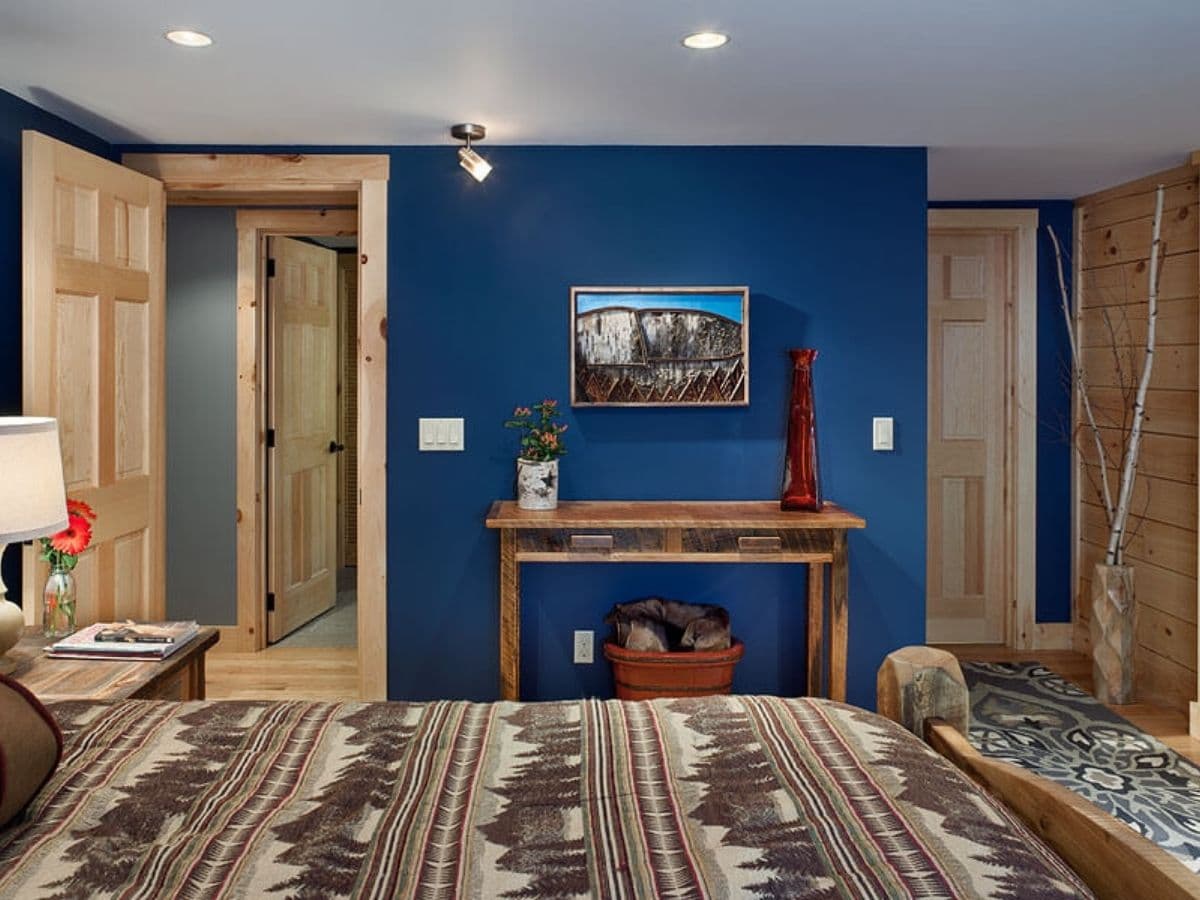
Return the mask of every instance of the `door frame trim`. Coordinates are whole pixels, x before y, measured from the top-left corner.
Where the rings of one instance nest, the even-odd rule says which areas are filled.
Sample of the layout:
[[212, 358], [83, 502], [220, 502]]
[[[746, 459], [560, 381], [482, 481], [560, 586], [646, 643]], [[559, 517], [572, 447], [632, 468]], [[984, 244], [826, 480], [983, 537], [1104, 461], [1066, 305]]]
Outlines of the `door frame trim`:
[[[358, 206], [337, 212], [355, 216], [359, 245], [359, 498], [358, 635], [360, 695], [363, 700], [387, 699], [387, 493], [386, 468], [387, 394], [387, 243], [389, 156], [381, 154], [355, 155], [150, 153], [124, 155], [122, 164], [162, 180], [168, 205], [279, 206], [325, 207]], [[244, 368], [242, 330], [245, 324], [262, 340], [258, 302], [241, 291], [242, 267], [239, 261], [238, 320], [239, 444], [238, 499], [238, 623], [222, 633], [224, 649], [251, 651], [266, 646], [260, 616], [264, 615], [265, 585], [243, 574], [242, 560], [249, 554], [252, 572], [263, 560], [254, 558], [255, 530], [262, 530], [261, 489], [251, 497], [243, 483], [241, 424], [244, 415], [260, 423], [261, 393], [258, 370]], [[300, 211], [274, 210], [260, 213], [281, 218]], [[261, 486], [261, 474], [252, 463], [249, 479]], [[259, 427], [256, 439], [265, 442], [265, 435]], [[244, 583], [254, 590], [243, 597]]]
[[268, 297], [264, 289], [267, 254], [264, 244], [269, 236], [338, 236], [358, 233], [357, 210], [238, 210], [236, 214], [237, 238], [237, 354], [238, 390], [237, 415], [237, 507], [240, 515], [237, 554], [237, 626], [222, 628], [222, 640], [244, 649], [257, 651], [266, 648], [268, 632], [263, 600], [269, 588], [269, 560], [267, 554], [267, 519], [261, 499], [267, 483], [265, 433], [269, 423], [265, 387], [270, 378], [264, 365], [270, 337], [265, 328]]
[[1015, 649], [1037, 649], [1045, 639], [1056, 642], [1059, 636], [1045, 633], [1036, 624], [1037, 401], [1037, 239], [1039, 217], [1037, 209], [928, 209], [927, 232], [1007, 231], [1013, 236], [1013, 295], [1008, 316], [1010, 331], [1008, 346], [1009, 373], [1015, 373], [1015, 384], [1010, 376], [1009, 387], [1015, 392], [1016, 404], [1006, 404], [1006, 496], [1013, 498], [1005, 516], [1008, 550], [1006, 589], [1005, 644]]

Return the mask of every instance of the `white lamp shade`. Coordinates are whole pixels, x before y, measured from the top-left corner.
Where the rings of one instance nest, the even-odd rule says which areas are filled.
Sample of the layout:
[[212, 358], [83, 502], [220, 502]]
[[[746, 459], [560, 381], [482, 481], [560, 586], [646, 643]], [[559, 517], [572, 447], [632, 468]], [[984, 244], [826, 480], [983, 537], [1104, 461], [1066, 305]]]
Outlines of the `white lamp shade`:
[[61, 452], [56, 419], [50, 418], [16, 417], [0, 417], [0, 545], [18, 542], [56, 533], [67, 527], [67, 516]]

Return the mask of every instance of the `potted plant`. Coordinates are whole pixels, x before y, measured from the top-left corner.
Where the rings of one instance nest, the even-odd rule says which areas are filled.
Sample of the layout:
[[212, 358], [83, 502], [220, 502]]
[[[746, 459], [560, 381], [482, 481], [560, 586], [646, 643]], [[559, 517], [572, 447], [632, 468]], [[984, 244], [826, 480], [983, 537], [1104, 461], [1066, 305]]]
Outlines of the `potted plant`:
[[1061, 310], [1065, 319], [1072, 357], [1074, 385], [1078, 395], [1082, 421], [1079, 436], [1079, 451], [1097, 472], [1091, 482], [1104, 513], [1108, 531], [1104, 560], [1095, 565], [1091, 583], [1092, 616], [1089, 626], [1093, 659], [1094, 694], [1101, 702], [1121, 704], [1133, 701], [1137, 626], [1133, 567], [1125, 563], [1125, 552], [1137, 531], [1129, 522], [1145, 416], [1145, 406], [1154, 360], [1160, 263], [1163, 250], [1161, 236], [1165, 186], [1157, 186], [1149, 259], [1145, 350], [1138, 377], [1132, 357], [1126, 360], [1118, 329], [1105, 309], [1103, 315], [1120, 380], [1122, 403], [1113, 422], [1103, 422], [1121, 430], [1118, 442], [1106, 442], [1091, 398], [1079, 334], [1074, 323], [1069, 294], [1064, 275], [1063, 252], [1053, 228], [1048, 228], [1056, 258]]
[[521, 430], [520, 450], [517, 462], [517, 498], [519, 508], [533, 510], [551, 510], [557, 508], [558, 488], [558, 459], [566, 453], [562, 437], [569, 426], [555, 421], [560, 415], [557, 400], [547, 398], [529, 407], [519, 406], [514, 409], [511, 419], [505, 423], [505, 427]]
[[46, 637], [60, 638], [73, 633], [76, 627], [75, 584], [72, 572], [78, 562], [78, 558], [91, 544], [96, 513], [86, 502], [67, 498], [68, 526], [56, 534], [39, 539], [41, 548], [40, 559], [50, 564], [51, 570], [44, 591], [43, 632]]

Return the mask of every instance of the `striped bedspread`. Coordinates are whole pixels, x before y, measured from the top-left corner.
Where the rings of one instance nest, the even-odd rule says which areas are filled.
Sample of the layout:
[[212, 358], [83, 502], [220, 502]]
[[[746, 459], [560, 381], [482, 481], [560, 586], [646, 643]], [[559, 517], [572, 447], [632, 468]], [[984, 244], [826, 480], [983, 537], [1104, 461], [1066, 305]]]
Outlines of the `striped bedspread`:
[[594, 700], [538, 704], [252, 702], [61, 704], [54, 707], [68, 740], [63, 764], [22, 820], [0, 831], [0, 898], [288, 898], [369, 897], [471, 898], [942, 897], [1055, 898], [1089, 896], [1085, 888], [1041, 843], [931, 751], [890, 722], [858, 709], [830, 702], [756, 697], [722, 697], [633, 703]]

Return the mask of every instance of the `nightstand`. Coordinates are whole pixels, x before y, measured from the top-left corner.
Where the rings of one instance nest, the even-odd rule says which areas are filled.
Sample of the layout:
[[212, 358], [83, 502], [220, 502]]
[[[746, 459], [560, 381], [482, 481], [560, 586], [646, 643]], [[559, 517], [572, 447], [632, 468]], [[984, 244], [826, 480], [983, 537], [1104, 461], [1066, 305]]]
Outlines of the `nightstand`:
[[95, 659], [56, 659], [45, 657], [43, 650], [52, 640], [43, 636], [39, 628], [28, 628], [20, 642], [4, 657], [17, 663], [7, 675], [29, 688], [41, 701], [142, 699], [201, 700], [205, 698], [205, 654], [219, 639], [219, 631], [213, 627], [204, 627], [187, 644], [165, 659], [158, 661], [136, 661]]

